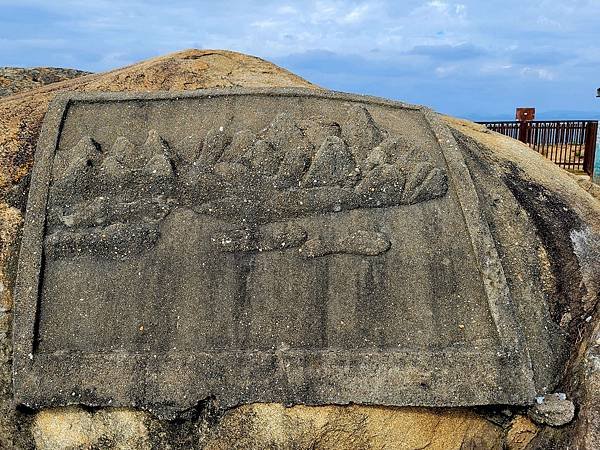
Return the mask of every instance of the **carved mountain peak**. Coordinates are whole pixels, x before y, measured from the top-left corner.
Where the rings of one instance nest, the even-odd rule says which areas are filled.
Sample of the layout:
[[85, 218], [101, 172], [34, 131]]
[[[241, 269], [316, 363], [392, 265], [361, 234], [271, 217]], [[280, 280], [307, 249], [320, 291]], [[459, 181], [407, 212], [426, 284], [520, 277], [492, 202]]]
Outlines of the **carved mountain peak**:
[[[104, 157], [100, 170], [108, 178], [105, 184], [96, 184], [93, 190], [99, 193], [112, 189], [115, 178], [122, 178], [118, 186], [131, 186], [133, 199], [161, 186], [153, 177], [179, 179], [175, 185], [164, 179], [169, 190], [197, 212], [229, 218], [266, 222], [291, 215], [312, 214], [321, 211], [339, 211], [365, 207], [370, 208], [395, 206], [420, 202], [443, 196], [448, 188], [445, 170], [431, 164], [429, 152], [424, 152], [401, 136], [390, 136], [381, 131], [365, 107], [357, 106], [347, 111], [354, 119], [342, 126], [324, 117], [312, 117], [297, 121], [294, 115], [287, 113], [276, 116], [272, 123], [258, 133], [245, 128], [233, 134], [222, 127], [209, 129], [203, 139], [202, 150], [193, 163], [179, 158], [179, 147], [171, 149], [167, 141], [154, 129], [149, 130], [145, 142], [137, 146], [124, 137], [118, 137]], [[71, 151], [84, 157], [78, 164], [85, 164], [87, 155], [100, 154], [97, 143], [85, 137]], [[54, 189], [72, 190], [72, 179], [64, 179], [55, 184]], [[83, 183], [89, 183], [94, 170], [87, 176], [79, 177]], [[176, 172], [173, 161], [179, 161]], [[196, 143], [201, 138], [194, 134]], [[357, 154], [364, 154], [362, 161]], [[316, 152], [313, 142], [318, 143]], [[145, 189], [139, 190], [140, 182]]]
[[352, 151], [357, 161], [363, 161], [370, 150], [378, 145], [385, 137], [385, 133], [380, 130], [375, 121], [366, 107], [362, 105], [353, 105], [348, 111], [348, 118], [347, 123], [343, 128], [343, 137]]
[[101, 155], [100, 145], [89, 136], [85, 136], [80, 139], [76, 145], [66, 151], [59, 153], [55, 161], [54, 168], [54, 179], [70, 176], [79, 171], [84, 170], [93, 165]]
[[342, 129], [339, 123], [324, 118], [319, 116], [315, 116], [302, 120], [299, 125], [310, 143], [317, 147], [329, 136], [333, 136], [342, 137]]
[[304, 186], [310, 186], [314, 187], [323, 186], [351, 186], [355, 184], [360, 172], [352, 154], [342, 139], [336, 136], [327, 136], [318, 151], [304, 179]]
[[272, 143], [275, 148], [282, 151], [297, 146], [306, 146], [310, 145], [303, 131], [289, 113], [279, 113], [264, 131], [262, 137]]
[[106, 173], [114, 176], [118, 176], [123, 173], [141, 169], [146, 172], [152, 175], [171, 176], [173, 171], [172, 163], [170, 157], [170, 149], [167, 143], [159, 134], [156, 130], [151, 129], [148, 133], [146, 140], [141, 146], [136, 146], [125, 137], [118, 137], [102, 162], [102, 170]]
[[261, 139], [257, 139], [252, 145], [243, 158], [256, 173], [267, 176], [275, 174], [277, 171], [283, 155], [281, 151], [277, 151], [268, 141]]
[[196, 164], [202, 167], [210, 168], [214, 166], [222, 155], [225, 149], [230, 142], [230, 138], [221, 126], [219, 129], [213, 129], [209, 130], [204, 140], [203, 147], [197, 160]]
[[159, 134], [156, 130], [151, 129], [143, 146], [144, 157], [148, 159], [144, 166], [144, 170], [148, 172], [149, 174], [159, 176], [173, 176], [173, 167], [170, 156], [170, 149], [167, 143]]
[[250, 130], [245, 129], [236, 132], [232, 137], [230, 145], [223, 152], [220, 159], [221, 162], [239, 162], [243, 157], [252, 147], [257, 139], [256, 134]]
[[143, 145], [146, 155], [149, 159], [156, 155], [168, 155], [170, 152], [169, 146], [156, 130], [153, 129], [149, 130], [147, 138]]

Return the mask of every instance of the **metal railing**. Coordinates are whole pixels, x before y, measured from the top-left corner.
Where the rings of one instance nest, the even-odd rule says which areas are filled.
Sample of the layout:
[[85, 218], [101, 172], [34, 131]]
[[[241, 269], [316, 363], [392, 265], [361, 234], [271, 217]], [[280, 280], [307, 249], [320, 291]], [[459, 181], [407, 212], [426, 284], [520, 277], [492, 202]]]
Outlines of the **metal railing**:
[[594, 165], [596, 146], [596, 139], [598, 131], [598, 121], [580, 120], [559, 120], [555, 121], [515, 121], [477, 122], [492, 130], [526, 143], [535, 150], [565, 169], [576, 172], [584, 172], [592, 176]]

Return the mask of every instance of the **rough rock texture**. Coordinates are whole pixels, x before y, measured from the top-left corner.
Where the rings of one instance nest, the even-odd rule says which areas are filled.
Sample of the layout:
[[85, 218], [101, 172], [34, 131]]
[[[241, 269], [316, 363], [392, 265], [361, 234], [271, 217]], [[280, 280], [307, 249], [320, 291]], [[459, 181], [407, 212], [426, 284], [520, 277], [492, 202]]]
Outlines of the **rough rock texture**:
[[540, 429], [526, 416], [518, 415], [510, 422], [506, 436], [505, 445], [508, 450], [524, 450], [536, 436]]
[[600, 322], [598, 318], [598, 308], [592, 321], [595, 323], [591, 332], [582, 338], [577, 354], [572, 365], [572, 373], [570, 377], [570, 384], [572, 391], [576, 393], [579, 408], [578, 415], [575, 425], [575, 445], [582, 449], [600, 447]]
[[[392, 448], [449, 448], [600, 448], [600, 323], [597, 317], [598, 288], [593, 285], [600, 277], [593, 255], [600, 224], [600, 203], [584, 190], [566, 173], [520, 143], [488, 131], [472, 123], [446, 118], [460, 142], [473, 178], [481, 177], [481, 197], [499, 238], [508, 243], [501, 256], [518, 260], [529, 271], [510, 274], [514, 288], [528, 289], [526, 276], [538, 276], [546, 283], [545, 294], [552, 306], [554, 320], [569, 337], [572, 359], [560, 383], [561, 388], [575, 403], [577, 411], [574, 422], [561, 428], [543, 427], [537, 428], [524, 417], [484, 410], [433, 410], [406, 408], [346, 407], [298, 407], [286, 409], [280, 405], [267, 404], [243, 406], [226, 412], [210, 401], [189, 412], [189, 418], [174, 422], [159, 421], [146, 413], [124, 410], [90, 410], [67, 408], [36, 413], [14, 410], [11, 399], [11, 343], [9, 338], [16, 251], [33, 152], [42, 118], [50, 100], [58, 91], [67, 89], [84, 91], [171, 90], [234, 86], [288, 86], [311, 87], [309, 83], [262, 60], [230, 52], [189, 50], [104, 74], [92, 75], [54, 84], [0, 100], [0, 395], [0, 448], [120, 448], [233, 448], [329, 448], [381, 448], [383, 443]], [[537, 252], [524, 252], [523, 239], [535, 240]], [[508, 196], [519, 199], [520, 207], [509, 207]], [[338, 136], [339, 131], [330, 126], [326, 133]]]
[[32, 89], [49, 84], [76, 78], [91, 73], [72, 69], [44, 67], [33, 68], [0, 67], [0, 97], [4, 97]]
[[528, 416], [535, 422], [542, 425], [546, 424], [557, 427], [570, 423], [573, 420], [575, 411], [573, 402], [567, 399], [563, 393], [557, 393], [539, 397], [534, 405], [528, 410]]
[[148, 91], [165, 90], [170, 91], [241, 86], [248, 87], [277, 86], [316, 87], [295, 75], [261, 59], [226, 51], [188, 50], [164, 57], [155, 58], [132, 66], [101, 74], [89, 75], [75, 79], [53, 84], [4, 99], [0, 104], [0, 192], [15, 184], [30, 171], [35, 143], [48, 103], [58, 91], [67, 90], [86, 92], [109, 91], [117, 92], [130, 91]]
[[[600, 293], [598, 282], [600, 278], [600, 241], [598, 234], [600, 227], [600, 202], [580, 187], [576, 180], [535, 152], [527, 151], [527, 147], [520, 142], [490, 131], [479, 125], [446, 116], [446, 121], [461, 135], [475, 144], [474, 160], [484, 160], [496, 178], [505, 178], [513, 193], [524, 206], [527, 215], [533, 222], [533, 228], [541, 241], [537, 264], [550, 290], [549, 299], [554, 305], [555, 319], [570, 336], [570, 363], [565, 367], [560, 390], [575, 402], [575, 420], [562, 428], [544, 427], [531, 443], [534, 448], [568, 448], [584, 449], [600, 447], [600, 362], [600, 321], [598, 316]], [[514, 258], [527, 257], [519, 254], [520, 243], [516, 239], [514, 247], [507, 255]], [[502, 206], [501, 198], [492, 197], [489, 202], [497, 208]], [[497, 229], [502, 230], [515, 236], [515, 229], [503, 226]], [[514, 178], [515, 170], [522, 175]], [[505, 217], [520, 213], [515, 211]]]
[[577, 180], [581, 187], [588, 192], [594, 197], [600, 200], [600, 185], [591, 181], [590, 177], [578, 177]]
[[[538, 392], [550, 391], [564, 361], [548, 345], [559, 347], [562, 339], [541, 298], [513, 291], [509, 300], [520, 307], [518, 313], [499, 304], [508, 288], [502, 267], [485, 218], [469, 214], [482, 209], [458, 146], [447, 128], [430, 111], [394, 102], [311, 89], [266, 89], [259, 91], [238, 88], [174, 94], [71, 94], [51, 103], [38, 144], [19, 263], [14, 349], [15, 398], [35, 409], [78, 402], [89, 406], [144, 406], [160, 417], [168, 417], [214, 395], [223, 407], [252, 402], [323, 405], [356, 403], [401, 406], [527, 405]], [[279, 176], [282, 161], [295, 157], [298, 147], [279, 138], [325, 122], [336, 122], [348, 142], [360, 142], [365, 135], [380, 136], [350, 147], [336, 135], [308, 143], [308, 165], [293, 187], [284, 187]], [[228, 142], [243, 130], [257, 136], [238, 163], [220, 159]], [[206, 143], [197, 162], [174, 164], [189, 152], [186, 143], [189, 137]], [[38, 258], [41, 234], [45, 233], [44, 263]], [[369, 157], [373, 152], [384, 153], [379, 164]], [[29, 220], [47, 215], [48, 221]]]
[[[385, 448], [402, 449], [488, 449], [503, 448], [503, 428], [467, 410], [410, 408], [400, 409], [356, 406], [340, 407], [331, 406], [317, 407], [298, 406], [287, 408], [279, 404], [255, 404], [240, 407], [230, 411], [220, 418], [218, 423], [209, 425], [201, 420], [194, 421], [193, 425], [179, 426], [183, 431], [173, 431], [145, 413], [120, 409], [92, 412], [74, 407], [42, 411], [35, 416], [32, 426], [33, 438], [37, 449], [111, 448], [128, 449], [147, 449], [153, 444], [160, 448], [203, 448], [212, 450], [247, 449], [303, 449], [360, 450]], [[520, 449], [532, 431], [525, 425], [519, 425], [518, 435], [512, 436], [508, 449]]]
[[365, 407], [357, 406], [339, 407], [331, 406], [317, 407], [297, 406], [288, 408], [275, 404], [255, 404], [241, 407], [231, 411], [222, 418], [219, 424], [206, 438], [206, 448], [215, 450], [238, 449], [321, 449], [325, 450], [350, 449], [362, 450], [383, 448], [404, 449], [490, 449], [502, 447], [503, 433], [501, 428], [467, 410], [431, 410], [420, 408], [409, 408], [399, 409], [380, 407]]
[[86, 411], [75, 407], [67, 407], [58, 413], [54, 410], [43, 411], [36, 415], [33, 422], [32, 433], [36, 448], [41, 449], [80, 448], [115, 448], [124, 449], [149, 448], [151, 444], [144, 413], [136, 411], [115, 409], [95, 412]]

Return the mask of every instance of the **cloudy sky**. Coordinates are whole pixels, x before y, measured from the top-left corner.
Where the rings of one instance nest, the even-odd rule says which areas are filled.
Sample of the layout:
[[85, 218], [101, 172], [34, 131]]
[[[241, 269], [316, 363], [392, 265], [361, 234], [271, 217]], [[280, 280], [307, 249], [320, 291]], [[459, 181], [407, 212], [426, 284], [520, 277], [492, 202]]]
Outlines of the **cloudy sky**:
[[515, 106], [535, 106], [540, 118], [600, 117], [600, 99], [595, 98], [595, 91], [600, 85], [600, 0], [408, 1], [374, 0], [271, 1], [105, 0], [28, 0], [10, 1], [0, 0], [0, 66], [53, 66], [103, 71], [162, 54], [186, 48], [225, 48], [252, 54], [275, 62], [322, 86], [337, 90], [372, 94], [427, 105], [443, 112], [474, 119], [512, 118]]

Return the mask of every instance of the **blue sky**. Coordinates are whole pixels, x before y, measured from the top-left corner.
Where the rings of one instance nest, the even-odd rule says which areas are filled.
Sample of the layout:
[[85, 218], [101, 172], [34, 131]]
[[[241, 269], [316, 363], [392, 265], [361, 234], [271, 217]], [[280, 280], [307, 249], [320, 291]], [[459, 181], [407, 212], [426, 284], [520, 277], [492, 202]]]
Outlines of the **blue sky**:
[[54, 66], [103, 71], [169, 52], [187, 48], [224, 48], [252, 54], [272, 61], [322, 86], [337, 90], [372, 94], [430, 106], [442, 112], [474, 119], [512, 118], [515, 106], [535, 106], [540, 118], [600, 118], [600, 100], [594, 96], [600, 84], [600, 0], [540, 1], [507, 0], [503, 1], [445, 0], [421, 1], [347, 0], [299, 1], [248, 1], [62, 0], [48, 1], [30, 0], [10, 1], [0, 0], [0, 66]]

